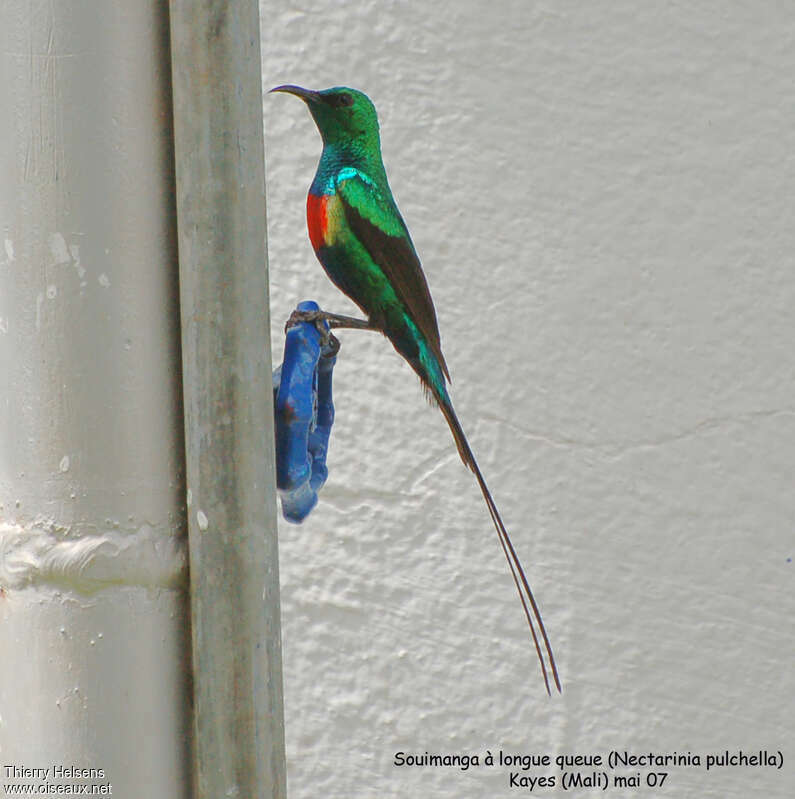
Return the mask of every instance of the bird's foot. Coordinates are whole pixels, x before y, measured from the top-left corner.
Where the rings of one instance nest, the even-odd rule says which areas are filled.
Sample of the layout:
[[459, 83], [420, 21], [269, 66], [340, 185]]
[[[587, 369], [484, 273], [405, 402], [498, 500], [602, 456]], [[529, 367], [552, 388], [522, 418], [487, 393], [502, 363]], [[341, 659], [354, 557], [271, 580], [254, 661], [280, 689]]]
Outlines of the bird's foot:
[[319, 334], [321, 343], [322, 353], [324, 357], [334, 357], [339, 351], [341, 346], [339, 340], [330, 332], [329, 328], [334, 326], [327, 320], [332, 315], [320, 310], [305, 311], [299, 310], [294, 310], [285, 324], [285, 333], [291, 328], [297, 325], [305, 322], [314, 324]]
[[288, 319], [285, 324], [285, 333], [292, 327], [304, 322], [308, 322], [317, 324], [318, 320], [322, 323], [324, 316], [324, 312], [319, 310], [306, 311], [300, 310], [294, 310]]
[[318, 309], [305, 311], [301, 310], [294, 310], [285, 325], [285, 332], [291, 327], [302, 322], [314, 322], [325, 342], [325, 336], [330, 334], [326, 329], [324, 322], [332, 329], [339, 329], [343, 328], [369, 330], [379, 330], [367, 320], [323, 311]]
[[343, 328], [356, 329], [375, 330], [378, 328], [373, 327], [368, 320], [342, 315], [332, 313], [321, 310], [304, 311], [294, 310], [286, 324], [286, 329], [300, 322], [327, 322], [330, 328]]

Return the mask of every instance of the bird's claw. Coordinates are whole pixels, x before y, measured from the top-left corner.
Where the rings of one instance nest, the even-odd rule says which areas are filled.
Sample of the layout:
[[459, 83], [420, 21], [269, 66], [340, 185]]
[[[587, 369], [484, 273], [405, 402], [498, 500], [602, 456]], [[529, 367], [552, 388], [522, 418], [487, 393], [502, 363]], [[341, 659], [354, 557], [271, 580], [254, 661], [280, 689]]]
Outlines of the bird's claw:
[[291, 328], [303, 322], [314, 322], [316, 325], [319, 320], [323, 321], [323, 311], [313, 311], [293, 310], [293, 311], [285, 324], [285, 333]]
[[334, 357], [339, 351], [341, 346], [339, 340], [328, 330], [327, 314], [320, 310], [305, 311], [301, 310], [294, 310], [285, 324], [285, 334], [291, 328], [303, 323], [314, 323], [320, 337], [322, 352], [322, 357]]
[[332, 358], [336, 356], [341, 348], [341, 344], [338, 338], [334, 334], [323, 329], [320, 331], [321, 337], [321, 356], [325, 358]]

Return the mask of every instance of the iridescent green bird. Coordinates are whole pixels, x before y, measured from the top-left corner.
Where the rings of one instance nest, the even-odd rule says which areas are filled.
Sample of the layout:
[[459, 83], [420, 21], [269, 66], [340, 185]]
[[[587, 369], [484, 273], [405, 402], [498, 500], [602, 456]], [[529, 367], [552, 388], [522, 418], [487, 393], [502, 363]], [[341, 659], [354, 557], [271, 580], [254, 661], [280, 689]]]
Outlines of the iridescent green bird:
[[[291, 84], [273, 88], [273, 92], [287, 92], [304, 100], [319, 129], [323, 142], [322, 155], [307, 197], [307, 217], [310, 240], [320, 262], [333, 283], [360, 307], [367, 317], [365, 322], [323, 313], [333, 326], [367, 327], [382, 332], [416, 372], [430, 400], [438, 404], [450, 428], [463, 463], [474, 473], [497, 531], [527, 618], [548, 693], [550, 689], [547, 660], [558, 692], [561, 686], [549, 640], [536, 602], [520, 562], [454, 410], [446, 384], [451, 379], [442, 353], [435, 309], [421, 265], [406, 226], [391, 193], [381, 156], [378, 119], [374, 105], [364, 93], [343, 86], [315, 92]], [[543, 651], [533, 620], [537, 623], [543, 642]]]

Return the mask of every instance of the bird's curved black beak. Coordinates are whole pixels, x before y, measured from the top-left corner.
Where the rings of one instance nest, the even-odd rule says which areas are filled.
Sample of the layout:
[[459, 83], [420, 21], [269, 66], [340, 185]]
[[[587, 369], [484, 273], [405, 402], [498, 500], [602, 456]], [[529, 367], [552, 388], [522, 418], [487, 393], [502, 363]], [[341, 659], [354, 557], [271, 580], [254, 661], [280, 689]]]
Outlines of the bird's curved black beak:
[[319, 92], [309, 90], [295, 85], [291, 85], [282, 85], [272, 88], [269, 93], [278, 92], [290, 93], [309, 103], [319, 102], [320, 98]]

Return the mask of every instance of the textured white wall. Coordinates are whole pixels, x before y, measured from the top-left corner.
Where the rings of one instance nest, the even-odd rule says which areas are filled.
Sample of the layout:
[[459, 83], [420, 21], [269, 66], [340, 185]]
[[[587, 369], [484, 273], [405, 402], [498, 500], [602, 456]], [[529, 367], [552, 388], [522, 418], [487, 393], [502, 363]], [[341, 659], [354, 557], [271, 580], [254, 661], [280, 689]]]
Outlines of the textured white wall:
[[[416, 243], [434, 296], [457, 408], [540, 600], [563, 676], [564, 696], [546, 697], [517, 597], [477, 487], [460, 463], [440, 413], [426, 407], [415, 377], [380, 336], [347, 332], [335, 378], [337, 420], [331, 443], [330, 479], [313, 516], [301, 527], [281, 526], [281, 561], [289, 788], [292, 797], [502, 797], [524, 792], [508, 786], [508, 769], [419, 769], [393, 766], [394, 752], [558, 752], [785, 750], [785, 768], [671, 769], [663, 790], [611, 791], [611, 796], [788, 797], [795, 795], [793, 642], [795, 415], [794, 333], [795, 13], [787, 4], [590, 2], [263, 2], [264, 87], [290, 81], [316, 89], [343, 83], [368, 91], [380, 111], [385, 159], [393, 189]], [[314, 298], [331, 311], [355, 310], [326, 279], [310, 250], [304, 220], [305, 195], [320, 151], [320, 140], [302, 102], [282, 95], [265, 98], [273, 330], [278, 363], [282, 322], [299, 299]]]

